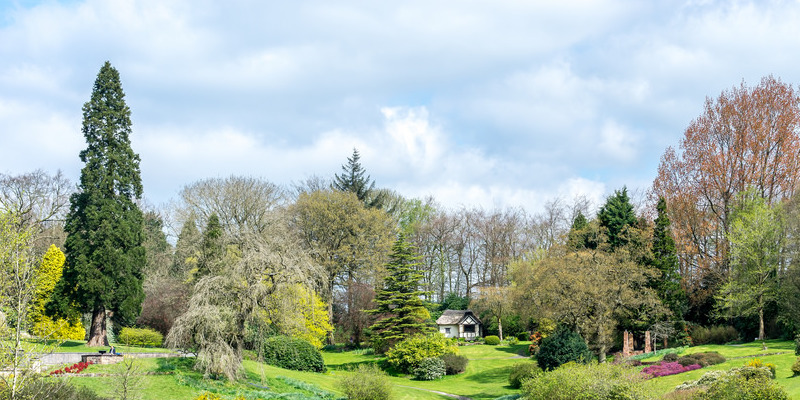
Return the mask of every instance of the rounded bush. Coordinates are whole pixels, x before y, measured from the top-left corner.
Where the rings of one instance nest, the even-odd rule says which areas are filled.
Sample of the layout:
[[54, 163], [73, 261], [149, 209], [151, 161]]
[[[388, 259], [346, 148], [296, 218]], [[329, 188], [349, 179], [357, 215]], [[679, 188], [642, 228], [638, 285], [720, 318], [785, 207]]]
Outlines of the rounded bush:
[[541, 372], [541, 370], [535, 362], [523, 362], [514, 365], [508, 379], [509, 384], [512, 388], [517, 389], [521, 388], [523, 380], [532, 378]]
[[422, 360], [414, 370], [413, 374], [416, 380], [435, 380], [444, 376], [446, 372], [445, 362], [440, 358], [433, 357]]
[[508, 341], [509, 345], [515, 345], [519, 344], [519, 340], [515, 337], [512, 336], [512, 337], [508, 339]]
[[800, 334], [797, 334], [794, 340], [795, 348], [795, 355], [800, 356]]
[[464, 372], [468, 363], [468, 359], [464, 356], [453, 354], [446, 354], [440, 357], [445, 362], [446, 375], [455, 375]]
[[429, 335], [415, 335], [400, 342], [393, 348], [386, 353], [386, 360], [391, 366], [404, 373], [411, 373], [419, 364], [422, 360], [433, 357], [437, 358], [447, 354], [457, 354], [458, 349], [454, 342], [440, 333], [436, 333]]
[[568, 362], [573, 361], [586, 363], [590, 361], [593, 357], [584, 340], [578, 333], [567, 330], [560, 330], [554, 334], [543, 339], [540, 347], [538, 351], [537, 360], [540, 367], [546, 371], [550, 371]]
[[366, 365], [360, 364], [354, 371], [354, 373], [346, 375], [339, 381], [339, 386], [348, 400], [383, 400], [392, 398], [391, 390], [392, 386], [385, 373], [373, 364]]
[[800, 375], [800, 357], [798, 357], [791, 367], [792, 373], [793, 371], [793, 376], [796, 376]]
[[518, 332], [516, 336], [517, 340], [521, 341], [525, 341], [529, 339], [529, 333], [527, 332]]
[[484, 338], [484, 341], [486, 345], [496, 345], [500, 344], [500, 340], [498, 336], [494, 335], [489, 335]]
[[321, 372], [325, 372], [325, 365], [321, 353], [310, 343], [302, 339], [285, 336], [273, 336], [264, 341], [264, 351], [265, 363], [287, 369], [302, 371]]
[[163, 336], [160, 332], [147, 328], [141, 328], [143, 329], [123, 327], [117, 338], [117, 341], [126, 345], [144, 347], [160, 347], [163, 342]]

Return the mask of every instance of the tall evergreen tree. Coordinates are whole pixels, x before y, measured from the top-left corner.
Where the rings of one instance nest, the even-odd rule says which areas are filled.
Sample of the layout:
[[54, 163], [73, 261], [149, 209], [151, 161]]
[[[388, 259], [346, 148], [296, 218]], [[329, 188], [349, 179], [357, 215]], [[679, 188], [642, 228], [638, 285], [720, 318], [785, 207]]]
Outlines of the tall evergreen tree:
[[426, 333], [434, 330], [425, 323], [431, 316], [422, 303], [422, 297], [426, 292], [419, 290], [419, 282], [422, 277], [421, 273], [417, 271], [419, 257], [412, 246], [401, 232], [394, 244], [386, 266], [388, 274], [384, 279], [384, 287], [377, 292], [375, 300], [377, 308], [366, 312], [380, 315], [379, 320], [370, 327], [374, 334], [372, 339], [374, 346], [380, 350], [385, 350], [401, 340], [418, 333]]
[[578, 213], [574, 219], [567, 237], [567, 244], [569, 248], [574, 250], [593, 249], [597, 248], [597, 242], [596, 238], [597, 234], [597, 226], [595, 221], [590, 224], [582, 212], [578, 211]]
[[175, 248], [172, 274], [178, 277], [186, 279], [191, 276], [192, 272], [197, 270], [201, 253], [200, 247], [202, 240], [202, 234], [197, 228], [196, 217], [193, 212], [182, 226], [181, 231], [178, 236]]
[[360, 160], [360, 154], [354, 147], [352, 156], [347, 159], [348, 163], [342, 166], [343, 174], [335, 174], [334, 180], [332, 185], [336, 189], [342, 191], [347, 191], [355, 193], [359, 200], [363, 202], [367, 207], [381, 208], [385, 195], [382, 191], [375, 190], [375, 183], [366, 172], [361, 165]]
[[671, 222], [667, 214], [666, 200], [660, 196], [657, 206], [657, 217], [654, 221], [654, 227], [652, 247], [652, 265], [662, 273], [652, 285], [661, 299], [663, 304], [672, 311], [676, 319], [681, 320], [688, 309], [687, 296], [680, 282], [681, 278], [679, 272], [679, 261], [677, 256], [676, 247], [670, 228]]
[[221, 265], [223, 261], [225, 253], [224, 234], [222, 226], [216, 213], [212, 213], [209, 218], [203, 234], [203, 238], [201, 244], [201, 255], [197, 273], [196, 279], [206, 275], [221, 273]]
[[77, 306], [80, 312], [88, 312], [93, 315], [87, 346], [108, 345], [106, 333], [108, 311], [112, 313], [113, 319], [122, 325], [133, 324], [140, 311], [144, 296], [142, 271], [146, 261], [143, 228], [143, 215], [136, 202], [142, 195], [142, 188], [139, 163], [140, 159], [130, 146], [131, 125], [130, 110], [126, 105], [118, 71], [106, 62], [99, 72], [89, 101], [83, 105], [83, 131], [88, 147], [80, 153], [80, 158], [85, 164], [81, 172], [79, 192], [70, 197], [70, 210], [65, 220], [66, 242], [66, 265], [48, 309], [59, 314], [76, 313], [70, 308]]
[[636, 225], [637, 219], [634, 210], [629, 198], [626, 186], [620, 190], [615, 190], [614, 195], [610, 196], [600, 210], [597, 217], [599, 221], [600, 226], [606, 229], [609, 244], [612, 250], [616, 249], [628, 243], [628, 239], [626, 235], [627, 228]]

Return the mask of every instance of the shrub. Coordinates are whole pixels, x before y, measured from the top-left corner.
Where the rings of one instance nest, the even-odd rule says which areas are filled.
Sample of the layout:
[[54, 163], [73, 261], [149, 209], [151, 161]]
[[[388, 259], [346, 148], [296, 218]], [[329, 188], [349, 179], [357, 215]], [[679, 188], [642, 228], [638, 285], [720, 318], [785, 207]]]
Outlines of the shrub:
[[529, 346], [529, 354], [531, 355], [535, 355], [538, 351], [540, 346], [543, 339], [543, 335], [539, 332], [537, 331], [530, 335], [529, 340], [532, 342]]
[[738, 339], [738, 334], [735, 328], [731, 326], [714, 326], [710, 327], [694, 326], [691, 330], [691, 336], [693, 345], [714, 344], [725, 344], [734, 341]]
[[763, 363], [761, 359], [756, 358], [748, 361], [744, 365], [748, 367], [760, 368], [764, 367], [769, 369], [771, 374], [771, 378], [775, 379], [776, 375], [776, 365], [772, 363]]
[[696, 353], [683, 356], [677, 359], [677, 362], [684, 366], [688, 366], [694, 364], [698, 364], [702, 367], [719, 364], [726, 361], [725, 357], [717, 352], [705, 352], [701, 353]]
[[273, 336], [264, 341], [264, 355], [266, 363], [283, 368], [301, 371], [324, 372], [325, 368], [324, 362], [321, 353], [310, 343], [302, 339], [285, 336]]
[[86, 334], [85, 330], [79, 319], [71, 323], [64, 319], [60, 319], [54, 320], [47, 316], [41, 316], [37, 322], [35, 322], [31, 330], [32, 334], [38, 337], [48, 339], [79, 340], [83, 340]]
[[455, 375], [464, 372], [468, 363], [468, 359], [464, 356], [453, 354], [445, 354], [440, 357], [445, 362], [446, 375]]
[[677, 362], [660, 362], [653, 365], [647, 366], [642, 370], [642, 374], [646, 375], [649, 377], [657, 377], [673, 375], [694, 370], [702, 368], [699, 364], [692, 364], [685, 367]]
[[521, 341], [525, 341], [529, 339], [529, 334], [526, 332], [518, 332], [516, 336], [517, 340]]
[[760, 368], [744, 367], [739, 369], [735, 369], [726, 374], [722, 374], [709, 385], [707, 390], [699, 392], [695, 399], [699, 400], [754, 399], [788, 400], [787, 392], [768, 377], [769, 372], [763, 373], [756, 373], [752, 370], [757, 370], [766, 371], [766, 368]]
[[160, 332], [147, 328], [141, 329], [124, 327], [121, 331], [117, 338], [119, 342], [124, 343], [129, 346], [152, 347], [160, 347], [163, 342], [163, 336]]
[[484, 343], [487, 345], [498, 345], [500, 342], [500, 340], [498, 336], [494, 335], [489, 335], [484, 338]]
[[[208, 392], [206, 392], [195, 398], [193, 399], [196, 400], [224, 400], [224, 398], [217, 394]], [[234, 399], [237, 400], [244, 400], [246, 399], [242, 396], [238, 396]]]
[[622, 399], [641, 400], [654, 398], [643, 385], [644, 377], [633, 368], [620, 364], [605, 363], [601, 364], [594, 362], [585, 365], [569, 362], [550, 372], [535, 375], [530, 379], [523, 380], [522, 391], [526, 400], [616, 399]]
[[419, 364], [423, 360], [429, 358], [437, 358], [447, 354], [458, 354], [458, 349], [451, 340], [440, 333], [436, 333], [429, 335], [415, 335], [400, 342], [393, 348], [386, 353], [386, 360], [391, 366], [404, 373], [411, 373]]
[[729, 370], [718, 370], [706, 372], [698, 381], [689, 381], [677, 386], [676, 389], [681, 391], [686, 390], [706, 389], [720, 381], [726, 380], [736, 376], [740, 376], [746, 379], [771, 379], [771, 373], [768, 368], [764, 367], [758, 368], [745, 366], [743, 367], [733, 368]]
[[515, 336], [514, 338], [513, 336], [508, 339], [508, 344], [514, 346], [512, 345], [516, 345], [520, 342], [519, 341]]
[[663, 356], [662, 361], [669, 362], [676, 362], [678, 359], [679, 358], [678, 354], [674, 353], [668, 353]]
[[583, 339], [578, 333], [562, 329], [554, 334], [543, 339], [537, 355], [537, 360], [539, 365], [543, 370], [548, 371], [552, 370], [563, 364], [571, 361], [586, 362], [592, 360], [592, 355]]
[[514, 365], [508, 379], [509, 380], [509, 384], [512, 388], [516, 389], [520, 388], [524, 380], [532, 378], [536, 375], [542, 372], [541, 370], [535, 362], [523, 362]]
[[[28, 377], [31, 378], [20, 391], [16, 393], [16, 398], [23, 399], [71, 400], [108, 400], [96, 394], [90, 389], [85, 387], [79, 388], [70, 383], [68, 380], [58, 379], [47, 379], [39, 375]], [[0, 382], [0, 398], [5, 399], [10, 399], [12, 394], [8, 392], [9, 389]]]
[[392, 386], [385, 373], [374, 364], [365, 365], [361, 363], [353, 372], [342, 377], [338, 385], [348, 400], [378, 400], [391, 399], [392, 395], [391, 390]]
[[441, 358], [431, 357], [423, 360], [414, 368], [413, 373], [416, 380], [435, 380], [444, 376], [446, 372], [445, 363]]
[[800, 357], [798, 357], [791, 367], [793, 374], [792, 376], [795, 377], [799, 375], [800, 375]]

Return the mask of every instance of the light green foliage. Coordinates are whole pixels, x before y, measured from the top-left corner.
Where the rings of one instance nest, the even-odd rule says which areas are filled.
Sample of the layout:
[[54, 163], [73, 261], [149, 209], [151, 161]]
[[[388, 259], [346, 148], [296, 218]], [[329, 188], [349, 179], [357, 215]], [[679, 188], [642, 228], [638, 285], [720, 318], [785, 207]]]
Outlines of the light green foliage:
[[398, 370], [405, 373], [410, 373], [423, 360], [427, 358], [439, 357], [445, 354], [458, 354], [458, 348], [452, 341], [440, 333], [435, 333], [427, 335], [416, 335], [399, 342], [396, 346], [386, 353], [386, 358], [388, 363]]
[[598, 363], [583, 364], [567, 363], [552, 371], [534, 375], [529, 379], [522, 381], [522, 391], [526, 400], [573, 400], [577, 399], [608, 400], [625, 399], [632, 400], [656, 399], [643, 385], [644, 377], [635, 369], [622, 364]]
[[122, 343], [129, 346], [152, 347], [160, 347], [163, 342], [163, 336], [160, 332], [147, 328], [142, 329], [125, 327], [123, 328], [118, 336], [117, 340]]
[[[774, 382], [769, 368], [745, 366], [727, 371], [713, 371], [705, 374], [693, 387], [702, 388], [692, 399], [696, 400], [789, 400], [788, 396], [784, 389]], [[683, 385], [678, 388], [687, 387], [691, 385]]]
[[717, 297], [720, 307], [731, 316], [759, 316], [759, 340], [763, 340], [765, 335], [764, 326], [764, 306], [777, 298], [780, 275], [776, 273], [779, 264], [784, 242], [782, 213], [779, 206], [771, 206], [754, 189], [741, 193], [738, 197], [740, 205], [734, 215], [728, 235], [731, 245], [731, 269], [727, 280], [721, 289]]
[[793, 373], [793, 377], [796, 376], [800, 375], [800, 357], [798, 357], [794, 363], [792, 365], [791, 369]]
[[746, 367], [761, 368], [766, 368], [770, 371], [772, 380], [776, 377], [776, 370], [777, 368], [775, 364], [771, 363], [764, 363], [760, 358], [756, 358], [746, 362], [745, 365]]
[[283, 368], [301, 371], [324, 372], [326, 368], [321, 353], [312, 345], [308, 342], [302, 339], [283, 336], [274, 336], [267, 339], [264, 343], [264, 359], [266, 363]]
[[494, 335], [489, 335], [484, 338], [484, 343], [487, 345], [496, 345], [500, 344], [500, 339], [498, 336]]
[[509, 384], [512, 388], [519, 389], [522, 385], [523, 381], [533, 378], [534, 376], [542, 373], [542, 371], [535, 362], [522, 362], [514, 365], [508, 379]]
[[269, 301], [275, 310], [293, 310], [293, 312], [272, 313], [270, 321], [281, 334], [300, 338], [310, 343], [318, 349], [322, 348], [325, 337], [333, 330], [333, 326], [329, 323], [328, 307], [315, 292], [300, 284], [278, 288], [270, 297]]
[[45, 254], [36, 272], [36, 294], [33, 301], [29, 317], [32, 324], [31, 329], [32, 334], [41, 338], [52, 339], [68, 339], [81, 340], [85, 338], [85, 329], [78, 318], [74, 318], [70, 321], [64, 318], [51, 318], [45, 314], [45, 305], [49, 299], [62, 275], [65, 258], [63, 252], [54, 245], [51, 245]]
[[375, 364], [359, 364], [353, 372], [342, 377], [339, 382], [339, 388], [345, 395], [348, 400], [390, 400], [394, 397], [392, 393], [392, 386], [385, 373], [378, 368]]
[[413, 370], [414, 378], [418, 380], [435, 380], [443, 377], [446, 373], [446, 366], [444, 361], [438, 357], [433, 357], [422, 360]]

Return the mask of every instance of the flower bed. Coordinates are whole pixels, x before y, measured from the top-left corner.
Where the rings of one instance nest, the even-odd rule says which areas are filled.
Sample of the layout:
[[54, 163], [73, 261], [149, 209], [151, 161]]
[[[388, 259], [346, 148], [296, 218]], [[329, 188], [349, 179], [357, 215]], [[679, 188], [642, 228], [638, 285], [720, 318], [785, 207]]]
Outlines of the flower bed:
[[643, 374], [648, 375], [648, 378], [652, 378], [677, 374], [702, 368], [700, 364], [693, 364], [684, 366], [677, 362], [661, 362], [645, 367], [642, 371]]
[[59, 375], [67, 373], [77, 374], [81, 372], [89, 366], [93, 364], [92, 362], [80, 362], [64, 368], [56, 370], [50, 372], [50, 375]]

